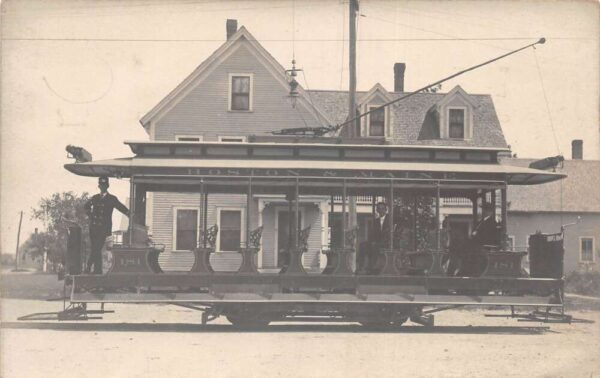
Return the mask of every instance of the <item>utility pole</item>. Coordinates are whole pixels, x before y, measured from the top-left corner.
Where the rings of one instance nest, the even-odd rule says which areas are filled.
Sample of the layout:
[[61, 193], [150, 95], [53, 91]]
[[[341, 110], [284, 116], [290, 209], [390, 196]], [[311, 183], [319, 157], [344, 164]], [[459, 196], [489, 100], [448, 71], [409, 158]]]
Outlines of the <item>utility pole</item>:
[[[350, 0], [349, 3], [349, 94], [348, 117], [349, 120], [356, 117], [356, 16], [359, 9], [358, 0]], [[347, 135], [352, 138], [357, 137], [355, 124], [349, 125], [349, 126]]]
[[[350, 0], [349, 3], [349, 93], [348, 116], [349, 120], [356, 117], [356, 38], [356, 17], [359, 10], [359, 0]], [[347, 223], [350, 230], [354, 229], [357, 225], [356, 198], [355, 196], [349, 196], [348, 212], [349, 218]], [[355, 138], [361, 136], [356, 127], [357, 121], [349, 125], [347, 136], [351, 138]], [[357, 245], [348, 246], [356, 251]], [[354, 264], [352, 265], [356, 266], [356, 257], [353, 258]], [[342, 232], [344, 239], [346, 230], [343, 230]], [[354, 243], [358, 243], [357, 239]]]
[[17, 238], [17, 242], [15, 256], [15, 271], [17, 271], [19, 270], [18, 266], [19, 260], [19, 251], [20, 235], [21, 227], [22, 223], [23, 211], [20, 212], [20, 217], [18, 229]]

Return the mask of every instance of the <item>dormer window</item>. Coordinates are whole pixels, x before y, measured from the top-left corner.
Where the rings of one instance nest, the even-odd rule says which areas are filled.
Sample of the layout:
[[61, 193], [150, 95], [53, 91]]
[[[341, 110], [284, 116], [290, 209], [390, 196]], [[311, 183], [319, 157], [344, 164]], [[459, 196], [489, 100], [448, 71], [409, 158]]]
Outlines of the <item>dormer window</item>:
[[385, 114], [386, 116], [385, 108], [377, 109], [377, 106], [370, 106], [368, 110], [372, 111], [368, 116], [368, 136], [373, 137], [385, 137]]
[[448, 108], [448, 122], [449, 138], [454, 139], [465, 139], [465, 108]]
[[234, 111], [252, 111], [252, 74], [229, 74], [229, 87], [230, 91], [229, 102], [229, 110]]
[[435, 106], [434, 113], [439, 123], [439, 139], [468, 140], [473, 139], [474, 117], [474, 113], [477, 108], [476, 103], [473, 98], [464, 91], [460, 86], [456, 86], [439, 101]]

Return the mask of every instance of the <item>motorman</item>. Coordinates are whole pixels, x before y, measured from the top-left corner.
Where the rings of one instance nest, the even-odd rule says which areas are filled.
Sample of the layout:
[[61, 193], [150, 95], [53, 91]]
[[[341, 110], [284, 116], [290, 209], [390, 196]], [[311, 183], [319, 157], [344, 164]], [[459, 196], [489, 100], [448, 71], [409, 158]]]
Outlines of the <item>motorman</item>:
[[103, 176], [98, 179], [98, 186], [100, 193], [94, 195], [88, 200], [84, 206], [89, 219], [89, 230], [91, 246], [91, 252], [86, 265], [85, 273], [102, 274], [102, 250], [107, 236], [112, 235], [112, 217], [113, 209], [115, 208], [125, 215], [129, 217], [129, 210], [112, 194], [108, 193], [109, 181], [107, 177]]

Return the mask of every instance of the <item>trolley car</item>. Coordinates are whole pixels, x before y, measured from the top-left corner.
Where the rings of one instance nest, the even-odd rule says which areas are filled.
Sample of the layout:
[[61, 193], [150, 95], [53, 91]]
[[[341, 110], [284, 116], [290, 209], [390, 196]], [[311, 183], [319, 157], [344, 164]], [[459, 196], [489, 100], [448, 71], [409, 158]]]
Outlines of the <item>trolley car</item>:
[[[501, 164], [498, 155], [509, 150], [499, 148], [357, 144], [334, 138], [289, 138], [283, 141], [273, 138], [255, 138], [247, 143], [187, 142], [128, 142], [133, 157], [65, 164], [65, 168], [76, 175], [130, 178], [130, 223], [122, 244], [112, 247], [112, 267], [103, 275], [82, 274], [76, 267], [67, 272], [71, 307], [83, 313], [91, 303], [162, 303], [179, 305], [203, 311], [203, 323], [224, 315], [237, 326], [255, 326], [277, 321], [304, 320], [334, 320], [384, 326], [400, 325], [409, 319], [420, 324], [433, 325], [433, 312], [460, 306], [542, 307], [549, 313], [563, 310], [563, 274], [527, 272], [522, 269], [522, 260], [527, 252], [506, 249], [507, 185], [535, 185], [565, 178], [559, 173]], [[321, 271], [307, 271], [302, 263], [308, 235], [313, 231], [293, 221], [291, 239], [286, 251], [286, 262], [280, 272], [261, 272], [256, 266], [256, 256], [261, 247], [262, 228], [257, 221], [255, 201], [257, 195], [284, 195], [289, 209], [297, 214], [302, 196], [340, 197], [342, 237], [322, 251], [328, 263]], [[375, 271], [368, 275], [357, 272], [355, 262], [357, 249], [356, 230], [348, 226], [349, 197], [363, 196], [388, 203], [391, 221], [402, 208], [402, 199], [416, 194], [430, 198], [434, 222], [426, 248], [416, 249], [399, 235], [398, 227], [391, 227], [384, 247], [368, 253], [377, 256]], [[201, 193], [198, 246], [194, 249], [194, 263], [189, 272], [164, 272], [158, 260], [162, 249], [144, 236], [147, 192]], [[477, 219], [483, 197], [499, 203], [500, 244], [481, 246], [472, 254], [449, 255], [447, 237], [440, 221], [440, 200], [452, 197], [469, 198], [473, 204], [473, 218]], [[245, 224], [247, 239], [239, 248], [240, 264], [237, 272], [222, 272], [214, 270], [214, 241], [219, 229], [207, 221], [207, 198], [218, 192], [246, 195]], [[450, 258], [458, 259], [458, 265], [475, 267], [457, 272], [447, 271]], [[555, 258], [554, 265], [563, 263]]]

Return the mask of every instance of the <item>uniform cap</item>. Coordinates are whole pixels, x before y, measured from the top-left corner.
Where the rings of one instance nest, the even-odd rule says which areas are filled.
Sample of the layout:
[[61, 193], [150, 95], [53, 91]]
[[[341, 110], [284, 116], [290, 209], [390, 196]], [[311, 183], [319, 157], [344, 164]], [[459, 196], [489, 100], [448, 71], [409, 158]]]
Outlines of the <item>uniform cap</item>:
[[109, 183], [109, 181], [108, 177], [104, 176], [100, 176], [98, 180], [98, 184], [106, 184], [108, 185]]

